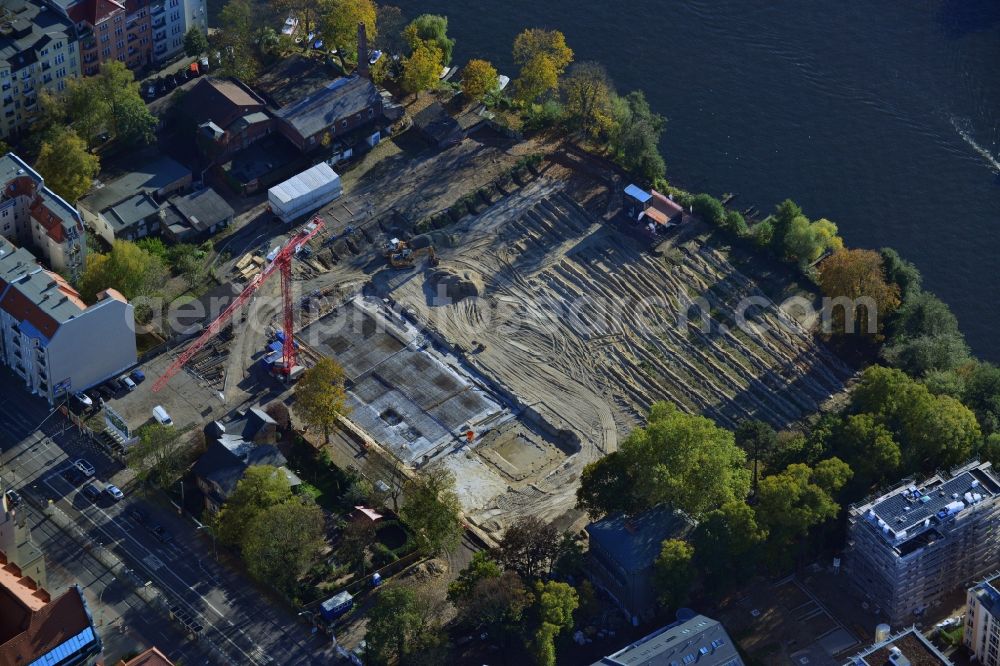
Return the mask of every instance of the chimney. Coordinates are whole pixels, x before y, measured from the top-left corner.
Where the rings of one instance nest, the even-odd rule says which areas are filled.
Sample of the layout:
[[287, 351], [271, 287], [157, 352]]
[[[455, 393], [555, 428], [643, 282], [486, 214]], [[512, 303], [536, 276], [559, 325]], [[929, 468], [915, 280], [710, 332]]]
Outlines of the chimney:
[[369, 58], [367, 44], [366, 28], [364, 22], [358, 22], [358, 64], [356, 70], [357, 74], [365, 77], [369, 77]]

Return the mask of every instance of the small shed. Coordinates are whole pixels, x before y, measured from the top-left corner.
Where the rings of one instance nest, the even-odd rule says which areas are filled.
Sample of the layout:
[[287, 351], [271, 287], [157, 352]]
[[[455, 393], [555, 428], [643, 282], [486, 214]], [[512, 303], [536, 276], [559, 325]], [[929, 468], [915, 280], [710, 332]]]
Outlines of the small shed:
[[459, 124], [444, 108], [439, 102], [434, 101], [416, 114], [413, 118], [414, 127], [427, 139], [435, 145], [441, 147], [458, 144], [463, 139], [463, 133]]
[[630, 184], [624, 189], [623, 203], [626, 214], [630, 219], [637, 220], [641, 214], [648, 208], [652, 199], [653, 195], [634, 184]]

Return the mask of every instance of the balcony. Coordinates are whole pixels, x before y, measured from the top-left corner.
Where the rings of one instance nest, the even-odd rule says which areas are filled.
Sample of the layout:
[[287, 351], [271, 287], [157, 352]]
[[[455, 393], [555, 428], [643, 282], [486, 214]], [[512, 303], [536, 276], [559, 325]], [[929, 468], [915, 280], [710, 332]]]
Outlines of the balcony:
[[163, 30], [159, 32], [154, 32], [153, 38], [154, 42], [160, 42], [166, 38], [166, 32], [167, 31]]
[[159, 16], [152, 21], [152, 28], [155, 29], [161, 28], [165, 26], [165, 19], [163, 16]]
[[158, 5], [153, 5], [150, 10], [150, 14], [153, 16], [164, 13], [164, 6], [161, 4]]

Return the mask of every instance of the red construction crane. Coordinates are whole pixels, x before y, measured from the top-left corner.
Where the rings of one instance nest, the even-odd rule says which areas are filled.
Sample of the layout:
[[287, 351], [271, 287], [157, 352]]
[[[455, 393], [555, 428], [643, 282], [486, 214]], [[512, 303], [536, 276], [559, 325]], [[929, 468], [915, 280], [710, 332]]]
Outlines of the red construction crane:
[[290, 374], [295, 364], [295, 354], [293, 330], [293, 303], [291, 291], [291, 266], [294, 255], [324, 227], [325, 223], [321, 218], [315, 217], [292, 237], [286, 245], [282, 247], [269, 265], [249, 282], [243, 291], [236, 298], [205, 330], [198, 339], [188, 346], [156, 381], [152, 389], [154, 393], [160, 391], [169, 381], [227, 322], [237, 310], [247, 302], [267, 279], [276, 272], [280, 272], [283, 304], [283, 362], [279, 371], [286, 375]]

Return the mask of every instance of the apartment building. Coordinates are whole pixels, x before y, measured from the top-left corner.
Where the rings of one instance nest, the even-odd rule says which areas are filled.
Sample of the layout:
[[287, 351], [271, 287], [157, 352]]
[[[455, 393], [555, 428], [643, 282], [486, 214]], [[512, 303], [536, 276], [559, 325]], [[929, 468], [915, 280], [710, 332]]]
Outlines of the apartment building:
[[55, 7], [41, 0], [3, 0], [0, 4], [0, 137], [5, 139], [26, 131], [38, 110], [38, 94], [40, 90], [60, 91], [65, 88], [67, 80], [81, 75], [76, 32], [73, 23]]
[[949, 473], [938, 473], [918, 485], [907, 482], [871, 501], [851, 507], [849, 511], [849, 535], [845, 566], [856, 591], [882, 612], [891, 625], [906, 624], [921, 616], [928, 607], [939, 604], [944, 595], [968, 585], [1000, 567], [1000, 540], [996, 537], [1000, 522], [1000, 485], [990, 463], [971, 462]]
[[994, 573], [987, 579], [968, 590], [963, 642], [975, 660], [984, 666], [1000, 666], [1000, 588], [1000, 574]]
[[131, 69], [138, 69], [151, 63], [153, 50], [152, 23], [150, 0], [79, 0], [67, 7], [66, 11], [75, 24], [79, 35], [82, 74], [89, 76], [98, 73], [101, 63], [118, 60]]
[[53, 270], [75, 278], [83, 271], [86, 252], [86, 245], [82, 218], [77, 209], [47, 188], [41, 176], [25, 162], [12, 153], [0, 157], [0, 184], [4, 188], [0, 194], [0, 236], [19, 246], [29, 248]]
[[155, 4], [151, 5], [153, 37], [153, 62], [162, 63], [182, 52], [186, 33], [190, 28], [195, 28], [207, 34], [207, 19], [205, 0], [154, 0]]
[[66, 392], [86, 389], [125, 371], [134, 365], [137, 359], [133, 308], [117, 291], [109, 289], [97, 295], [97, 303], [87, 306], [76, 291], [61, 277], [40, 267], [31, 253], [0, 238], [0, 361], [22, 379], [27, 390], [54, 403]]

